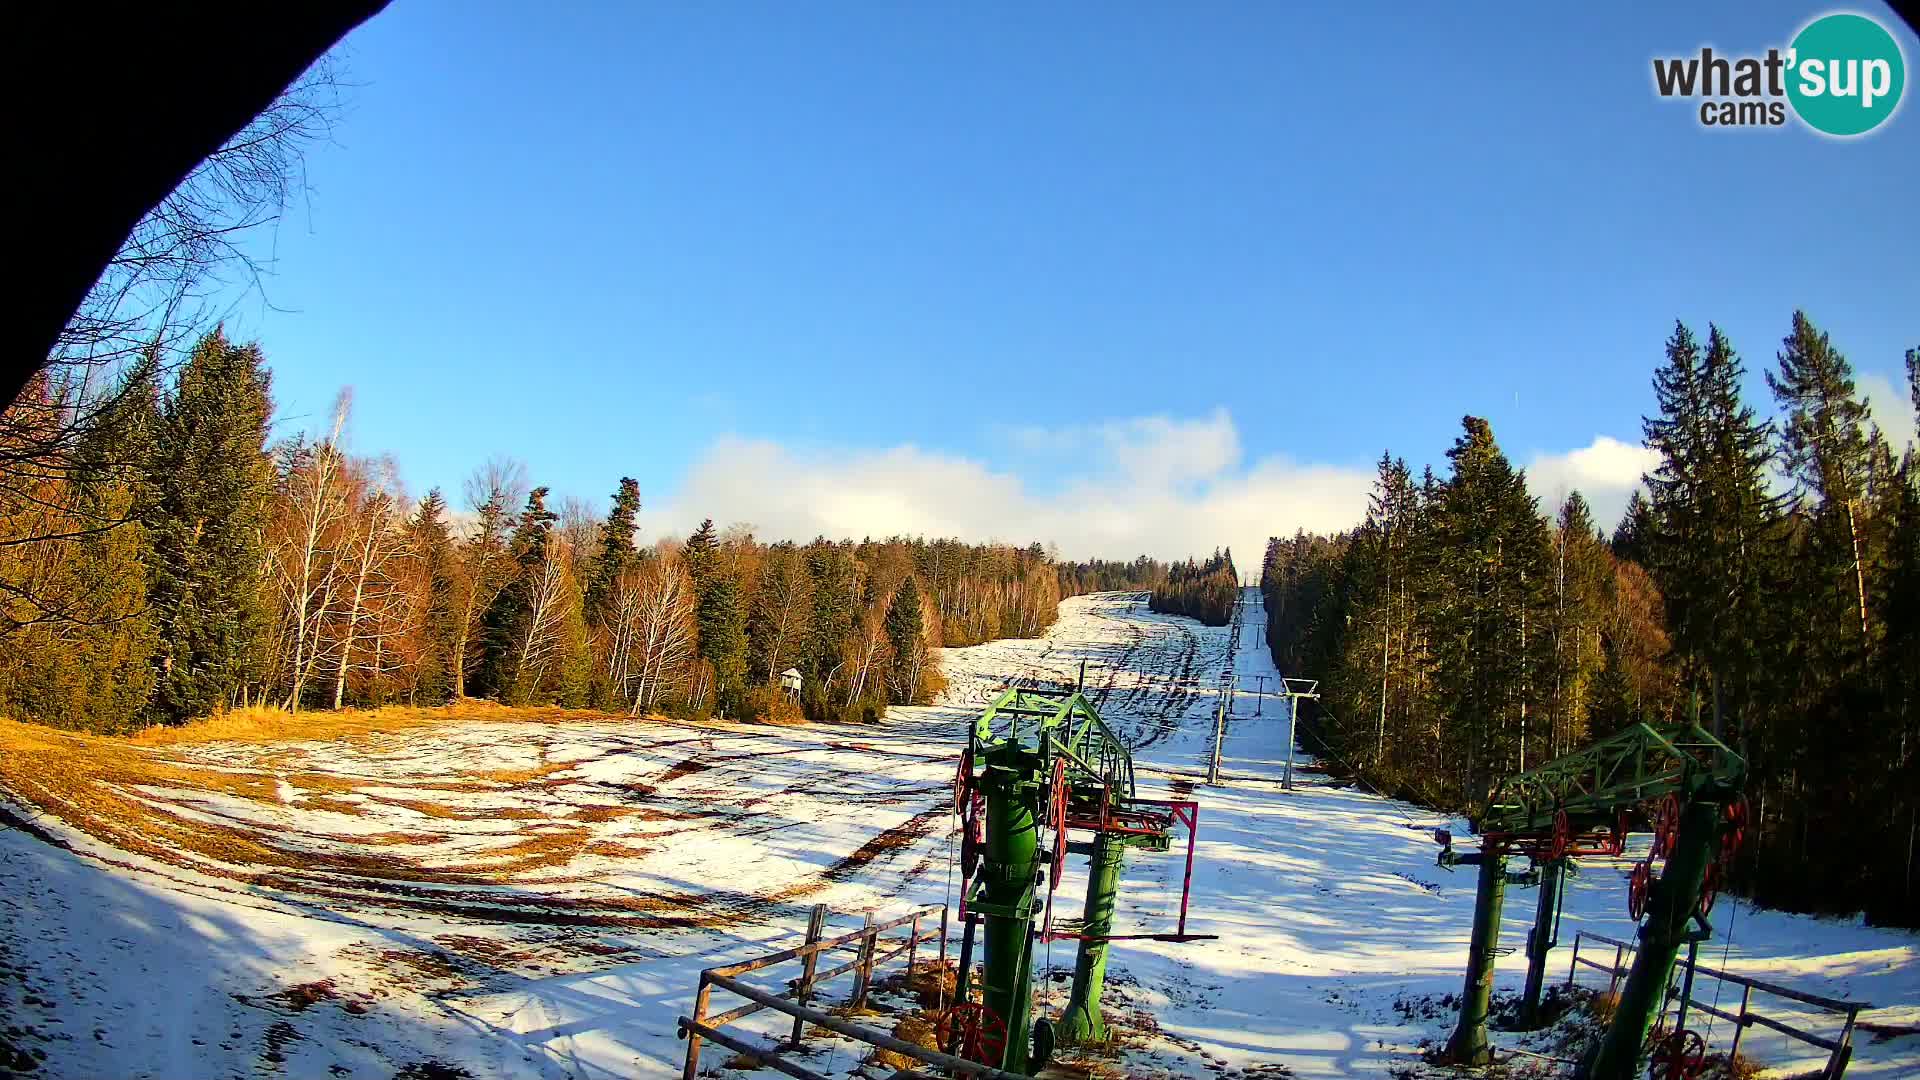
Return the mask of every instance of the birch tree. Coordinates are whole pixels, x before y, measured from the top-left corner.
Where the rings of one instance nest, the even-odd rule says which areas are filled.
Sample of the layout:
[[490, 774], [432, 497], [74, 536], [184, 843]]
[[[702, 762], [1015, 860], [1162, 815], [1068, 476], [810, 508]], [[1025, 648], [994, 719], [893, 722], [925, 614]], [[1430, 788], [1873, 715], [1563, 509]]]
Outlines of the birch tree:
[[631, 715], [642, 715], [654, 709], [661, 701], [667, 688], [684, 679], [696, 650], [696, 607], [692, 582], [683, 563], [677, 558], [657, 557], [622, 574], [615, 587], [614, 600], [625, 648], [617, 686], [631, 686]]
[[283, 615], [283, 635], [287, 640], [287, 708], [297, 712], [318, 662], [322, 626], [328, 616], [338, 582], [336, 554], [350, 511], [342, 437], [351, 406], [351, 391], [343, 390], [336, 399], [331, 429], [316, 445], [292, 447], [284, 484], [283, 527], [270, 555], [269, 576], [278, 583]]

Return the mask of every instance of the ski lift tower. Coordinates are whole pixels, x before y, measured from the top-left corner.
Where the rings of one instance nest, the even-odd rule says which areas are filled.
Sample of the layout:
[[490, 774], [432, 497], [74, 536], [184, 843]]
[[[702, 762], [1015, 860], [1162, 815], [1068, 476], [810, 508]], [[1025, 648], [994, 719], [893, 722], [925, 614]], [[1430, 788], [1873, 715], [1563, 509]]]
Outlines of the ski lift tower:
[[[1534, 926], [1527, 939], [1528, 975], [1521, 1012], [1529, 1021], [1537, 1019], [1547, 951], [1556, 943], [1562, 878], [1569, 860], [1582, 855], [1620, 856], [1634, 808], [1648, 806], [1655, 830], [1652, 852], [1631, 875], [1626, 907], [1638, 926], [1639, 947], [1604, 1038], [1579, 1068], [1583, 1080], [1630, 1080], [1638, 1074], [1680, 947], [1708, 939], [1712, 932], [1708, 917], [1730, 860], [1741, 843], [1747, 822], [1745, 761], [1695, 722], [1663, 728], [1639, 723], [1584, 748], [1500, 781], [1476, 820], [1482, 843], [1479, 852], [1455, 853], [1447, 830], [1436, 830], [1441, 866], [1476, 865], [1479, 870], [1475, 912], [1458, 1024], [1443, 1054], [1449, 1064], [1476, 1066], [1490, 1063], [1494, 1051], [1486, 1035], [1505, 888], [1511, 884], [1540, 886]], [[1658, 1032], [1656, 1056], [1669, 1063], [1660, 1075], [1678, 1078], [1689, 1071], [1672, 1069], [1688, 1031]], [[1509, 873], [1507, 859], [1516, 854], [1530, 858], [1532, 870]], [[1655, 859], [1665, 859], [1662, 873], [1653, 874]]]
[[1318, 680], [1298, 678], [1281, 678], [1281, 696], [1288, 698], [1290, 707], [1286, 743], [1287, 755], [1283, 786], [1288, 791], [1293, 790], [1293, 761], [1297, 723], [1298, 703], [1301, 699], [1318, 700], [1320, 696], [1317, 690]]
[[[1015, 687], [1004, 692], [971, 727], [956, 777], [955, 807], [961, 818], [962, 936], [956, 1005], [943, 1022], [940, 1041], [944, 1049], [1009, 1072], [1032, 1072], [1043, 1066], [1055, 1040], [1052, 1022], [1030, 1022], [1032, 949], [1034, 941], [1078, 940], [1079, 950], [1069, 1004], [1059, 1022], [1059, 1037], [1067, 1041], [1100, 1041], [1108, 1035], [1099, 1009], [1109, 941], [1136, 938], [1185, 942], [1213, 937], [1185, 933], [1198, 807], [1192, 800], [1150, 799], [1136, 794], [1130, 749], [1103, 723], [1090, 702], [1078, 692], [1062, 697]], [[1186, 860], [1178, 920], [1174, 933], [1114, 934], [1112, 929], [1122, 861], [1127, 847], [1166, 852], [1177, 827], [1187, 831]], [[1091, 874], [1081, 926], [1071, 931], [1054, 927], [1053, 899], [1069, 851], [1091, 855]], [[985, 958], [982, 1003], [967, 998], [977, 931], [983, 931]], [[1092, 833], [1091, 841], [1070, 840], [1072, 832]]]

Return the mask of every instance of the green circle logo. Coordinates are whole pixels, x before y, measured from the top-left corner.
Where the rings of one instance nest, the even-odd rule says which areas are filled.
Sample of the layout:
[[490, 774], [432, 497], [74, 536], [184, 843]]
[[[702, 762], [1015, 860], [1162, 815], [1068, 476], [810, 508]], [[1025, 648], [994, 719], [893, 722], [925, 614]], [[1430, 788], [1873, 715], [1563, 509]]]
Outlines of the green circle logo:
[[1834, 136], [1856, 136], [1876, 128], [1891, 116], [1899, 104], [1904, 87], [1904, 57], [1894, 37], [1874, 20], [1857, 14], [1843, 13], [1824, 16], [1807, 25], [1793, 40], [1788, 55], [1788, 97], [1797, 115], [1813, 129]]

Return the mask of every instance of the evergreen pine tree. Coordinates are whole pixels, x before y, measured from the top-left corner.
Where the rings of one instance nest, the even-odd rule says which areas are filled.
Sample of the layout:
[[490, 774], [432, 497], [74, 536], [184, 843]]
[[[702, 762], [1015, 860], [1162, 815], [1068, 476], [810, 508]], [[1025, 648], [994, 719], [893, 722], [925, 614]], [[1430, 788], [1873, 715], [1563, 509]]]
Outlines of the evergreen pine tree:
[[257, 345], [234, 345], [218, 329], [198, 342], [156, 424], [149, 486], [154, 493], [150, 603], [159, 632], [154, 713], [161, 721], [176, 723], [207, 714], [238, 699], [261, 670], [268, 616], [261, 594], [262, 532], [273, 473], [264, 445], [271, 412], [269, 376]]
[[1920, 424], [1920, 348], [1906, 350], [1904, 360], [1909, 386], [1910, 395], [1915, 415], [1916, 422]]
[[1610, 639], [1603, 644], [1601, 665], [1594, 678], [1585, 687], [1585, 707], [1589, 738], [1598, 740], [1619, 732], [1639, 720], [1632, 699], [1632, 689], [1617, 646]]
[[1646, 565], [1649, 555], [1649, 547], [1652, 527], [1652, 509], [1642, 491], [1637, 488], [1630, 495], [1626, 507], [1610, 541], [1612, 552], [1616, 557]]
[[1661, 464], [1645, 478], [1652, 513], [1647, 543], [1648, 565], [1666, 599], [1675, 648], [1686, 661], [1696, 684], [1714, 703], [1713, 726], [1757, 703], [1762, 692], [1759, 641], [1779, 624], [1773, 605], [1784, 555], [1779, 498], [1770, 493], [1767, 480], [1772, 457], [1772, 426], [1758, 419], [1739, 397], [1744, 369], [1727, 339], [1714, 327], [1703, 352], [1683, 324], [1667, 342], [1667, 363], [1656, 373], [1655, 388], [1661, 416], [1642, 420], [1647, 445], [1661, 454]]
[[1550, 540], [1534, 499], [1525, 489], [1524, 474], [1512, 468], [1484, 419], [1464, 417], [1464, 432], [1448, 452], [1453, 472], [1444, 487], [1436, 523], [1446, 586], [1437, 614], [1436, 650], [1447, 677], [1441, 690], [1455, 734], [1461, 788], [1474, 803], [1484, 799], [1494, 778], [1544, 758], [1540, 706], [1551, 641], [1547, 632]]
[[1593, 521], [1588, 504], [1577, 490], [1562, 502], [1554, 532], [1553, 609], [1550, 627], [1553, 645], [1552, 680], [1548, 756], [1555, 756], [1585, 741], [1588, 726], [1587, 689], [1603, 665], [1601, 629], [1613, 572], [1612, 558]]
[[1711, 325], [1701, 368], [1711, 435], [1708, 446], [1710, 542], [1720, 560], [1714, 579], [1722, 588], [1711, 629], [1711, 667], [1723, 684], [1718, 692], [1715, 725], [1725, 729], [1727, 716], [1748, 715], [1758, 724], [1770, 672], [1766, 656], [1769, 638], [1777, 635], [1781, 616], [1777, 606], [1787, 554], [1782, 526], [1785, 497], [1773, 493], [1768, 479], [1774, 463], [1774, 431], [1740, 397], [1746, 369], [1719, 327]]
[[636, 560], [635, 534], [641, 498], [638, 482], [635, 478], [623, 477], [599, 537], [600, 546], [588, 566], [584, 582], [584, 611], [589, 625], [596, 625], [604, 621], [606, 616], [605, 605], [620, 577]]
[[803, 674], [803, 705], [810, 716], [825, 720], [834, 706], [829, 692], [832, 676], [838, 671], [856, 620], [857, 572], [851, 556], [839, 545], [819, 537], [806, 548], [806, 571], [810, 579], [811, 611], [799, 666]]
[[707, 518], [685, 544], [685, 557], [695, 590], [699, 656], [711, 666], [715, 682], [715, 705], [721, 716], [738, 715], [745, 688], [746, 658], [745, 623], [738, 583], [723, 562], [716, 532], [712, 520]]
[[908, 575], [895, 592], [887, 611], [885, 629], [891, 653], [889, 687], [892, 704], [914, 704], [918, 698], [927, 658], [924, 617], [920, 592], [913, 576]]
[[543, 568], [549, 556], [549, 542], [557, 515], [546, 508], [547, 487], [536, 487], [529, 492], [508, 547], [512, 574], [481, 619], [482, 658], [474, 674], [472, 692], [479, 696], [494, 696], [504, 700], [514, 697], [520, 687], [518, 664], [519, 647], [534, 609]]
[[414, 681], [417, 695], [430, 705], [446, 702], [453, 690], [453, 670], [459, 639], [459, 559], [446, 518], [446, 503], [439, 489], [433, 487], [420, 502], [406, 524], [409, 546], [426, 581], [427, 609], [425, 615], [423, 655]]
[[1786, 419], [1780, 433], [1782, 467], [1803, 491], [1821, 503], [1842, 504], [1858, 499], [1864, 490], [1869, 452], [1869, 409], [1857, 395], [1851, 363], [1831, 345], [1828, 335], [1814, 327], [1802, 311], [1796, 311], [1778, 357], [1778, 372], [1766, 372], [1767, 383]]
[[1868, 408], [1857, 395], [1851, 365], [1800, 311], [1796, 311], [1778, 357], [1779, 370], [1765, 377], [1786, 420], [1779, 435], [1782, 468], [1795, 483], [1809, 521], [1808, 536], [1792, 567], [1803, 598], [1822, 610], [1813, 617], [1822, 629], [1862, 650], [1870, 640], [1866, 556], [1867, 507], [1862, 505], [1876, 448]]

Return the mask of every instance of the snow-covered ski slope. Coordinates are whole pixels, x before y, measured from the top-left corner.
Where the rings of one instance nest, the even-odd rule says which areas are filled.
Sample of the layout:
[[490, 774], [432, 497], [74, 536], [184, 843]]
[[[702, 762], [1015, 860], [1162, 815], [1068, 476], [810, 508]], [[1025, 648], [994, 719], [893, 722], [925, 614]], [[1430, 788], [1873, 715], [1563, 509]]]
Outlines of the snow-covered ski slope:
[[[14, 1050], [46, 1055], [35, 1075], [59, 1077], [426, 1076], [429, 1062], [481, 1076], [610, 1078], [677, 1074], [683, 1046], [673, 1035], [700, 968], [790, 943], [813, 903], [884, 914], [948, 898], [952, 881], [949, 786], [964, 726], [1009, 679], [1071, 684], [1081, 668], [1104, 717], [1135, 739], [1143, 786], [1198, 797], [1201, 827], [1189, 928], [1218, 942], [1116, 944], [1107, 1000], [1115, 1016], [1151, 1015], [1163, 1034], [1138, 1038], [1120, 1066], [1135, 1076], [1386, 1076], [1414, 1065], [1421, 1040], [1444, 1037], [1453, 1017], [1433, 1001], [1460, 988], [1474, 878], [1435, 867], [1431, 828], [1465, 825], [1301, 772], [1295, 793], [1279, 790], [1286, 729], [1279, 703], [1241, 697], [1225, 736], [1227, 787], [1201, 785], [1222, 671], [1274, 686], [1256, 594], [1249, 591], [1237, 644], [1228, 631], [1149, 613], [1142, 598], [1115, 594], [1069, 600], [1048, 637], [946, 651], [947, 700], [870, 727], [761, 728], [663, 723], [479, 723], [329, 743], [214, 744], [167, 751], [167, 761], [233, 775], [249, 785], [123, 784], [120, 793], [189, 836], [178, 858], [109, 844], [36, 807], [12, 807], [33, 828], [0, 830], [0, 1030]], [[1913, 935], [1751, 909], [1723, 898], [1704, 963], [1885, 1007], [1866, 1018], [1892, 1028], [1920, 1026], [1920, 941]], [[1133, 855], [1128, 862], [1116, 932], [1170, 931], [1181, 883], [1179, 855]], [[1628, 938], [1623, 861], [1586, 860], [1568, 895], [1562, 942], [1581, 929]], [[1850, 1076], [1920, 1076], [1920, 1036], [1861, 1036]], [[1819, 1053], [1757, 1027], [1743, 1052], [1786, 1073], [1818, 1064]], [[1510, 891], [1503, 945], [1517, 946], [1531, 917], [1532, 892]], [[809, 1066], [839, 1076], [857, 1064], [851, 1047], [823, 1042]], [[1501, 990], [1517, 990], [1525, 961], [1517, 947], [1500, 961]], [[1084, 859], [1072, 859], [1062, 897], [1084, 894]], [[1038, 960], [1070, 971], [1072, 945], [1055, 943]], [[1771, 1015], [1825, 1023], [1768, 1000]], [[1056, 1008], [1065, 984], [1042, 980]], [[1548, 970], [1565, 979], [1564, 947]]]

